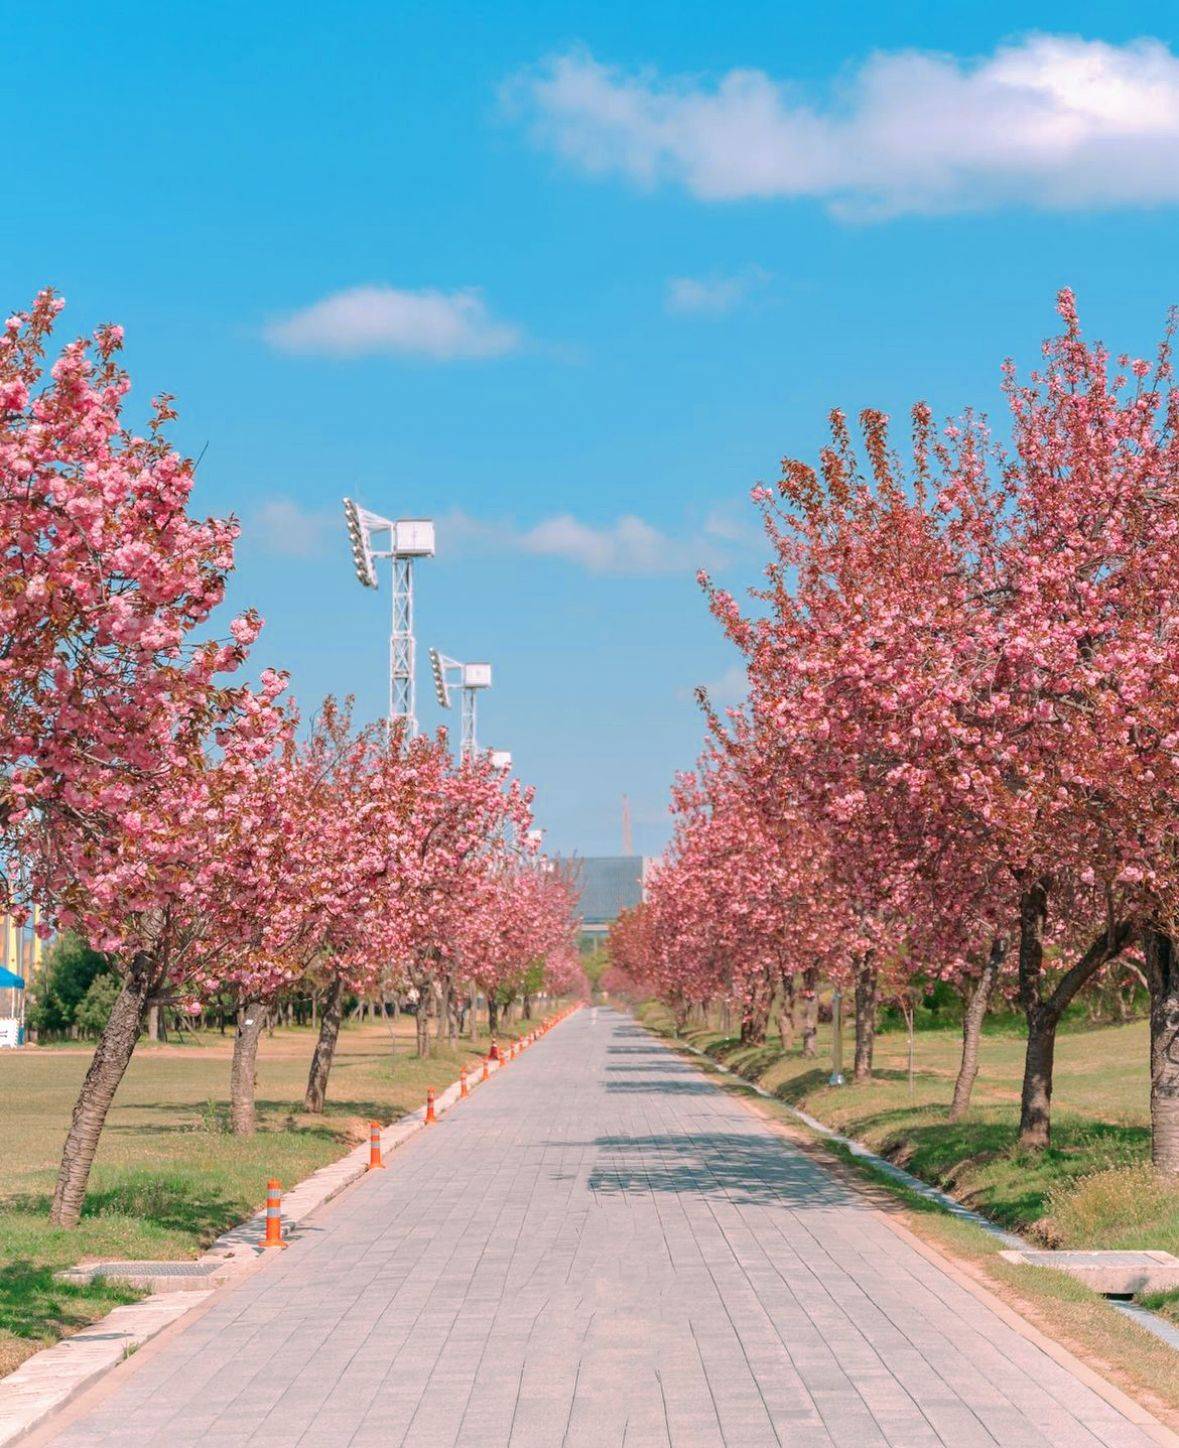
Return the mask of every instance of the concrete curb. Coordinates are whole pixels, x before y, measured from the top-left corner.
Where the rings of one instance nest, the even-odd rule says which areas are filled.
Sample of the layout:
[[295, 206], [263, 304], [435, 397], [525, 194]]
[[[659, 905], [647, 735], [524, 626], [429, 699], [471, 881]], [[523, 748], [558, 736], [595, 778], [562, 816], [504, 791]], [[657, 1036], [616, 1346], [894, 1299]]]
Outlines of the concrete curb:
[[199, 1292], [188, 1291], [154, 1295], [136, 1303], [119, 1307], [86, 1328], [33, 1356], [0, 1383], [0, 1444], [10, 1444], [22, 1438], [153, 1337], [212, 1295], [212, 1289]]
[[[217, 1264], [215, 1271], [203, 1280], [201, 1290], [183, 1289], [155, 1293], [139, 1302], [119, 1307], [81, 1331], [36, 1353], [0, 1383], [0, 1448], [30, 1435], [93, 1383], [166, 1328], [207, 1302], [218, 1287], [229, 1285], [258, 1270], [280, 1253], [267, 1253], [261, 1245], [265, 1234], [265, 1214], [261, 1211], [222, 1235], [196, 1262]], [[365, 1141], [341, 1158], [315, 1171], [283, 1196], [283, 1229], [296, 1228], [312, 1213], [368, 1174], [369, 1141]], [[381, 1130], [382, 1155], [393, 1152], [425, 1128], [425, 1105]], [[456, 1081], [435, 1096], [435, 1112], [441, 1116], [462, 1098], [460, 1081]], [[579, 1004], [550, 1022], [550, 1031], [580, 1008]], [[467, 1078], [472, 1094], [483, 1083], [480, 1075]], [[489, 1062], [489, 1078], [502, 1068], [501, 1062]]]

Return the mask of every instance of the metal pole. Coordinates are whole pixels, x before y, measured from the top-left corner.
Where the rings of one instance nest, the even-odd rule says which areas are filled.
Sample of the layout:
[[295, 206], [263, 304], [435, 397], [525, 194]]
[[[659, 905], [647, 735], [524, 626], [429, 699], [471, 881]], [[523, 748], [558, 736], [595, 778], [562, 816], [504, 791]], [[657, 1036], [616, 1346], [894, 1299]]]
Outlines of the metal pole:
[[408, 736], [413, 739], [417, 732], [415, 702], [415, 643], [413, 633], [413, 578], [411, 557], [393, 556], [393, 615], [390, 648], [390, 728], [397, 719], [406, 719]]
[[473, 688], [463, 687], [461, 693], [462, 718], [461, 723], [461, 758], [465, 759], [474, 755], [477, 749], [476, 730], [477, 690]]
[[842, 991], [838, 988], [834, 988], [832, 998], [832, 1069], [828, 1085], [839, 1086], [845, 1084], [843, 1069], [842, 997]]

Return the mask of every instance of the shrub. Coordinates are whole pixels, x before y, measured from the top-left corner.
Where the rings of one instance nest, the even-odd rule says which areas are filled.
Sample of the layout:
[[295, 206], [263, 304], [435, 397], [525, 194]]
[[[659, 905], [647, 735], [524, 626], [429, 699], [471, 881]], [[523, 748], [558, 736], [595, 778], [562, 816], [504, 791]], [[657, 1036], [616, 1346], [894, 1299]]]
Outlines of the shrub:
[[74, 1023], [81, 1034], [95, 1038], [100, 1035], [107, 1023], [115, 1000], [120, 990], [119, 977], [106, 970], [92, 980], [85, 996], [76, 1009]]
[[102, 953], [92, 950], [80, 936], [67, 932], [60, 936], [46, 951], [41, 971], [30, 985], [27, 1018], [29, 1026], [41, 1036], [68, 1033], [77, 1023], [77, 1012], [95, 980], [110, 971], [110, 961]]
[[1054, 1241], [1061, 1246], [1121, 1247], [1146, 1249], [1174, 1231], [1174, 1223], [1179, 1217], [1179, 1186], [1156, 1173], [1148, 1162], [1096, 1172], [1068, 1182], [1063, 1180], [1050, 1189], [1046, 1201], [1048, 1221]]

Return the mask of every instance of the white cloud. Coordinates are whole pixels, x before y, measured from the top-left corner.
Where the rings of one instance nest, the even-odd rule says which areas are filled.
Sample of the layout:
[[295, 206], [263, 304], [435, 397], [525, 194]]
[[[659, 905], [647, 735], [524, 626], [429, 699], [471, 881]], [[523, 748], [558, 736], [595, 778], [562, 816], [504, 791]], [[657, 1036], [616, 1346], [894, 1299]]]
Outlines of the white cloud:
[[[748, 679], [746, 667], [743, 663], [735, 663], [726, 668], [719, 676], [703, 685], [711, 706], [719, 711], [742, 706], [748, 695]], [[696, 686], [683, 686], [676, 690], [676, 698], [683, 702], [695, 702], [697, 698]]]
[[505, 552], [564, 560], [594, 574], [653, 575], [692, 572], [701, 567], [722, 567], [730, 558], [709, 526], [695, 533], [672, 535], [633, 514], [622, 515], [610, 524], [598, 525], [587, 523], [570, 514], [553, 515], [523, 530], [511, 523], [490, 523], [456, 511], [439, 523], [439, 553], [450, 543], [467, 554]]
[[539, 556], [562, 558], [595, 573], [649, 574], [679, 571], [693, 566], [693, 545], [685, 540], [674, 540], [637, 516], [624, 514], [615, 523], [602, 527], [589, 526], [570, 515], [558, 515], [541, 522], [519, 536], [518, 545], [521, 551]]
[[266, 501], [247, 522], [245, 533], [247, 541], [257, 540], [265, 551], [287, 557], [304, 558], [317, 556], [322, 550], [326, 535], [333, 526], [342, 532], [341, 514], [337, 511], [307, 509], [290, 498], [276, 497]]
[[1179, 58], [1155, 38], [1118, 45], [1071, 36], [1033, 35], [977, 59], [914, 50], [875, 53], [816, 101], [799, 85], [755, 69], [730, 70], [714, 84], [611, 67], [580, 51], [551, 57], [510, 84], [504, 94], [526, 116], [538, 141], [590, 175], [620, 174], [644, 188], [672, 182], [705, 201], [811, 196], [846, 214], [870, 215], [979, 209], [1017, 201], [1057, 209], [1169, 203], [1179, 200]]
[[709, 316], [720, 316], [731, 312], [745, 302], [754, 290], [769, 280], [769, 274], [760, 268], [751, 267], [738, 274], [710, 278], [678, 277], [668, 280], [664, 307], [671, 314], [699, 314]]
[[520, 349], [524, 339], [519, 328], [492, 318], [478, 290], [468, 289], [447, 293], [430, 289], [411, 291], [384, 285], [367, 285], [336, 292], [303, 309], [269, 323], [264, 329], [265, 339], [278, 350], [291, 353], [348, 357], [383, 354], [421, 357], [435, 361], [497, 357]]
[[[646, 576], [693, 572], [700, 568], [721, 568], [756, 542], [757, 536], [720, 509], [709, 516], [700, 529], [674, 535], [628, 513], [609, 523], [594, 526], [568, 513], [552, 515], [524, 528], [509, 522], [485, 520], [456, 509], [438, 521], [439, 557], [450, 558], [507, 554], [562, 560], [592, 574]], [[345, 556], [342, 515], [337, 508], [311, 509], [288, 497], [278, 495], [262, 504], [247, 521], [245, 539], [272, 554], [294, 558], [317, 557], [334, 545]]]
[[745, 664], [733, 664], [718, 677], [705, 686], [712, 704], [718, 708], [738, 707], [748, 696], [748, 678]]

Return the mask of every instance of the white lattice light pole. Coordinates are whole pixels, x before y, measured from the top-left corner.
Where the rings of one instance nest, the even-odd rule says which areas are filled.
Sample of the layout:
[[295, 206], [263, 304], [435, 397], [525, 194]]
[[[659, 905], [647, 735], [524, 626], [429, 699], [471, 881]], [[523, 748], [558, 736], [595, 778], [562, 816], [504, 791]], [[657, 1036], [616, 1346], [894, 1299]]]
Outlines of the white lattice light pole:
[[438, 703], [443, 710], [451, 707], [451, 690], [453, 685], [449, 675], [454, 672], [461, 694], [461, 714], [460, 757], [465, 759], [477, 752], [477, 695], [480, 690], [491, 687], [492, 679], [491, 665], [486, 662], [462, 663], [432, 648], [429, 652]]
[[[392, 563], [392, 624], [390, 641], [389, 696], [389, 728], [399, 719], [405, 721], [409, 738], [417, 734], [415, 678], [416, 647], [414, 633], [413, 561], [417, 558], [435, 556], [435, 530], [432, 520], [418, 519], [391, 520], [366, 510], [346, 497], [344, 508], [357, 578], [365, 587], [378, 588], [375, 559], [389, 558]], [[388, 533], [388, 548], [373, 547], [373, 534]]]

